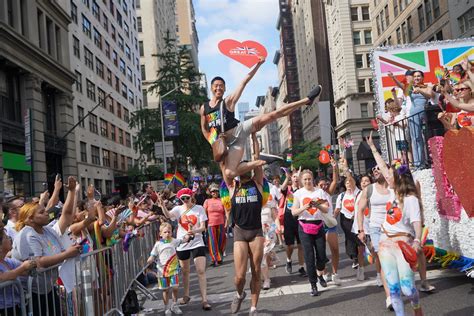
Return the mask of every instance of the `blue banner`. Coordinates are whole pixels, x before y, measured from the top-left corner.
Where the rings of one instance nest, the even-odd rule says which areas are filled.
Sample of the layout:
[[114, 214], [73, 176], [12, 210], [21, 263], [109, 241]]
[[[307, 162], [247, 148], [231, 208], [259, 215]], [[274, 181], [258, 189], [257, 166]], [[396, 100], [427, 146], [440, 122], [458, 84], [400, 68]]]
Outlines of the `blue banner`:
[[163, 118], [164, 122], [165, 136], [168, 137], [179, 136], [179, 125], [177, 111], [177, 106], [175, 102], [173, 101], [163, 101], [162, 108], [163, 106], [163, 113], [164, 117]]

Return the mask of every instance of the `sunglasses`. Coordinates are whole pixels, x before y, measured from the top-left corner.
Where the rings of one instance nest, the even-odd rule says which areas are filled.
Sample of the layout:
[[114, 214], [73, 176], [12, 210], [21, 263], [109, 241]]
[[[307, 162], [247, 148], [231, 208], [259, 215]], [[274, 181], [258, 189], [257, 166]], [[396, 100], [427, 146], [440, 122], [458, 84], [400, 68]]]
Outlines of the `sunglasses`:
[[213, 191], [210, 192], [212, 193], [218, 193], [218, 191], [217, 190], [213, 190]]
[[188, 196], [184, 196], [180, 198], [182, 202], [183, 201], [187, 201], [190, 200], [190, 197]]
[[461, 92], [466, 90], [470, 90], [470, 88], [466, 87], [462, 88], [458, 88], [453, 90], [456, 92]]
[[377, 171], [379, 171], [379, 167], [377, 166], [372, 168], [372, 172]]

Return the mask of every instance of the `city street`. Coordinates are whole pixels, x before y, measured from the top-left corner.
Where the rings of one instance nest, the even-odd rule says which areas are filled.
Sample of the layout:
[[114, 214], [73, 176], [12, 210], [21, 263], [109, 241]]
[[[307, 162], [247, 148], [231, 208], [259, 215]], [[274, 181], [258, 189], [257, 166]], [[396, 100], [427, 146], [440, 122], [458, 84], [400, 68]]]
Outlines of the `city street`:
[[[394, 315], [394, 313], [386, 310], [383, 290], [375, 285], [375, 278], [376, 274], [373, 265], [366, 269], [366, 281], [357, 281], [355, 277], [356, 271], [351, 268], [351, 262], [343, 252], [344, 243], [340, 236], [340, 246], [342, 255], [339, 274], [343, 282], [341, 286], [335, 286], [331, 281], [326, 289], [322, 288], [318, 285], [321, 293], [320, 297], [311, 297], [309, 293], [310, 289], [307, 279], [299, 276], [298, 273], [287, 275], [284, 268], [285, 254], [283, 250], [278, 251], [280, 262], [275, 270], [271, 270], [272, 281], [270, 290], [262, 290], [258, 307], [259, 315], [312, 315], [319, 314], [335, 316], [340, 315]], [[454, 270], [440, 269], [436, 266], [431, 266], [427, 276], [437, 289], [435, 293], [430, 294], [420, 293], [420, 298], [424, 311], [424, 315], [474, 316], [474, 280], [467, 278], [464, 274]], [[201, 304], [197, 278], [192, 269], [191, 276], [191, 300], [188, 306], [181, 307], [184, 315], [230, 315], [230, 305], [235, 292], [233, 284], [233, 271], [232, 243], [230, 241], [224, 264], [216, 268], [210, 266], [207, 270], [209, 300], [213, 308], [211, 312], [206, 312], [201, 309]], [[160, 300], [154, 301], [148, 300], [143, 304], [144, 310], [138, 315], [155, 315], [163, 313], [163, 306], [160, 291], [154, 290]], [[247, 315], [250, 308], [250, 293], [248, 285], [251, 274], [247, 274], [247, 282], [246, 286], [247, 296], [238, 315]], [[406, 302], [405, 306], [407, 315], [412, 315], [410, 304]], [[295, 252], [292, 260], [296, 259]]]

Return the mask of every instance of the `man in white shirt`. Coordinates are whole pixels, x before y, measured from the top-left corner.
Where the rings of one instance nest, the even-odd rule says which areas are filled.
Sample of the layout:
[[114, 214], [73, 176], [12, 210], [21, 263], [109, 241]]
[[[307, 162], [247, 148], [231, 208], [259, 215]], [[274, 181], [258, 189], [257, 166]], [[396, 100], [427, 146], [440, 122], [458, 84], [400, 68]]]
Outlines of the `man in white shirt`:
[[19, 197], [15, 197], [9, 201], [7, 205], [8, 209], [8, 213], [5, 215], [8, 216], [8, 221], [5, 227], [7, 234], [13, 240], [15, 237], [17, 233], [15, 227], [17, 220], [18, 215], [20, 208], [24, 205], [24, 201], [20, 198]]

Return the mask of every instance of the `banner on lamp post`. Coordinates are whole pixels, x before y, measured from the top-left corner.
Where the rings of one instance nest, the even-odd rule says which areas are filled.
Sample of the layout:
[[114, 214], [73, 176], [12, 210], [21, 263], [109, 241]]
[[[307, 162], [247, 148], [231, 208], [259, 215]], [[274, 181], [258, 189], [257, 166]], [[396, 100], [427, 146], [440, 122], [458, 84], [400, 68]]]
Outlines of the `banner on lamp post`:
[[177, 106], [175, 102], [173, 101], [163, 101], [162, 107], [163, 109], [163, 119], [164, 123], [165, 135], [167, 137], [179, 136], [179, 125], [177, 111]]
[[31, 129], [31, 110], [29, 107], [26, 111], [24, 118], [24, 122], [25, 142], [25, 161], [26, 163], [31, 165], [32, 161], [32, 155], [31, 144], [32, 144], [31, 140], [32, 136]]

